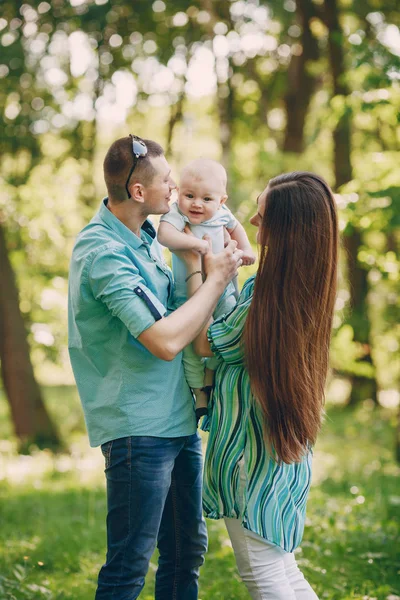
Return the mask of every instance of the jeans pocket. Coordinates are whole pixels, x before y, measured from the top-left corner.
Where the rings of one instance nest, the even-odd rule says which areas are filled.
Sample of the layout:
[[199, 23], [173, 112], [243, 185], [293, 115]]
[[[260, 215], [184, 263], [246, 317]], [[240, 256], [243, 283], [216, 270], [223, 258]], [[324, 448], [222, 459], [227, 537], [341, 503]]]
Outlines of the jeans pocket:
[[105, 469], [109, 468], [111, 460], [111, 452], [113, 444], [113, 440], [110, 441], [105, 443], [101, 445], [101, 450], [103, 455], [105, 459]]

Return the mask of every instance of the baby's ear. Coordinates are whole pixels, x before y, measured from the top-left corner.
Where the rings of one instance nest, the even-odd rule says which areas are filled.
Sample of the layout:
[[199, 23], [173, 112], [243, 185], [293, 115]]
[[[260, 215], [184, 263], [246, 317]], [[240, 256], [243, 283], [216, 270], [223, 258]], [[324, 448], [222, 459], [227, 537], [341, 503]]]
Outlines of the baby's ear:
[[220, 205], [225, 204], [228, 198], [228, 197], [226, 194], [222, 196], [220, 200]]

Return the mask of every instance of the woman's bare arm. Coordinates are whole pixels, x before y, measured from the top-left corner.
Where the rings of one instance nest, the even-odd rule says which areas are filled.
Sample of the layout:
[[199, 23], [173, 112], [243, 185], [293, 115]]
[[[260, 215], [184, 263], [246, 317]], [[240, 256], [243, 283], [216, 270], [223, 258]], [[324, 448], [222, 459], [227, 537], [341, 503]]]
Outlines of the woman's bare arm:
[[[213, 320], [211, 315], [207, 322], [203, 326], [201, 330], [196, 337], [193, 342], [193, 347], [196, 353], [201, 356], [206, 357], [213, 356], [207, 336], [207, 331]], [[201, 292], [202, 284], [202, 279], [194, 276], [187, 281], [187, 290], [188, 298], [194, 297]]]
[[188, 274], [199, 271], [189, 279], [189, 283], [196, 278], [200, 287], [192, 297], [180, 307], [168, 316], [159, 320], [141, 334], [138, 339], [151, 353], [160, 358], [167, 361], [173, 360], [178, 353], [198, 336], [207, 326], [219, 299], [228, 283], [236, 274], [241, 262], [242, 251], [236, 249], [236, 242], [231, 241], [222, 253], [214, 255], [209, 251], [205, 257], [206, 273], [206, 279], [202, 285], [201, 266], [201, 260], [199, 254], [191, 251], [181, 252], [180, 256], [184, 259], [188, 269]]
[[[213, 354], [208, 340], [207, 333], [209, 327], [213, 321], [211, 314], [210, 317], [199, 332], [193, 341], [193, 348], [198, 355], [205, 357], [211, 357]], [[188, 280], [187, 288], [188, 298], [194, 298], [200, 292], [202, 287], [201, 280], [198, 278], [192, 278]], [[211, 241], [206, 235], [205, 237], [210, 245], [210, 249], [203, 257], [203, 270], [207, 273], [212, 264], [213, 256], [211, 246]], [[200, 260], [197, 263], [193, 262], [195, 258], [188, 256], [187, 260], [193, 260], [187, 266], [192, 272], [199, 268]], [[242, 265], [242, 259], [243, 253], [242, 251], [238, 266]]]

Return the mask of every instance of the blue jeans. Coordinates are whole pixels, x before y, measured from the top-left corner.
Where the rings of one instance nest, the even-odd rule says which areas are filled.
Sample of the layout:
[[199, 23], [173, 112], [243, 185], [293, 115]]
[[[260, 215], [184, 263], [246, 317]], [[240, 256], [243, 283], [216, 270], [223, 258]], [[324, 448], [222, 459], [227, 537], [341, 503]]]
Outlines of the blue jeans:
[[164, 438], [143, 436], [122, 438], [107, 443], [102, 446], [106, 467], [108, 511], [107, 518], [107, 558], [99, 574], [96, 600], [135, 600], [142, 590], [150, 559], [157, 544], [159, 552], [155, 594], [155, 600], [196, 600], [198, 596], [198, 577], [207, 547], [207, 533], [201, 505], [202, 481], [202, 458], [200, 437], [197, 433], [190, 436], [175, 438]]

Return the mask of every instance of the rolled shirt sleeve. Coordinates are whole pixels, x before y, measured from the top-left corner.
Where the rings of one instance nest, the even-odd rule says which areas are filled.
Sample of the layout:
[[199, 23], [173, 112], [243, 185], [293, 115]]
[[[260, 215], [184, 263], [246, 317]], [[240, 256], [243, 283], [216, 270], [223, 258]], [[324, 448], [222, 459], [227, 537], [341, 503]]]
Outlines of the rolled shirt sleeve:
[[135, 339], [145, 330], [150, 327], [166, 313], [166, 308], [157, 298], [147, 286], [137, 267], [120, 248], [112, 247], [98, 253], [93, 260], [89, 270], [89, 284], [95, 299], [105, 304], [112, 315], [120, 319]]

